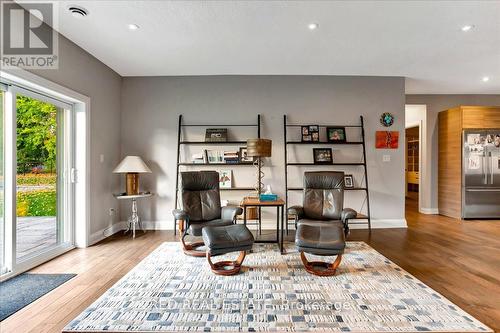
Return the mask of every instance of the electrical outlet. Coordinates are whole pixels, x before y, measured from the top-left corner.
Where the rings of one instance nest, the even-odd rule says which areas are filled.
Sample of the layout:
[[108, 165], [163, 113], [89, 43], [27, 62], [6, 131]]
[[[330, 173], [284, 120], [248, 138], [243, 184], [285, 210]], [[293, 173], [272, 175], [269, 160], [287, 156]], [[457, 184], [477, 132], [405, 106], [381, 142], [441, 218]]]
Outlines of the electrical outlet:
[[109, 208], [109, 216], [114, 216], [116, 211], [115, 210], [114, 208]]
[[386, 162], [390, 162], [391, 160], [391, 155], [383, 155], [383, 160], [381, 161]]

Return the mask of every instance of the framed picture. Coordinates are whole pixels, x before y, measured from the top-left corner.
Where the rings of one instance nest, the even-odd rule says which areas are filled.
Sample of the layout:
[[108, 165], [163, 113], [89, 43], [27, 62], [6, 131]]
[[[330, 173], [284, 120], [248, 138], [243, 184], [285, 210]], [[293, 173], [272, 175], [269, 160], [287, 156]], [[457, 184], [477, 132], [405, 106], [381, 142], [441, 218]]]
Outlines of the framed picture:
[[222, 188], [231, 188], [232, 186], [232, 170], [220, 170], [219, 173], [219, 187]]
[[353, 175], [345, 175], [344, 178], [344, 182], [345, 188], [354, 188], [354, 184]]
[[319, 142], [319, 125], [309, 125], [307, 126], [301, 126], [302, 142]]
[[399, 132], [400, 131], [376, 131], [376, 148], [379, 149], [398, 149]]
[[207, 142], [226, 142], [227, 140], [227, 128], [208, 128], [206, 129], [205, 140]]
[[327, 141], [330, 142], [346, 142], [346, 136], [345, 127], [327, 127], [326, 132], [327, 130]]
[[333, 163], [332, 150], [331, 148], [314, 148], [313, 151], [314, 163], [317, 164], [331, 164]]
[[247, 153], [247, 147], [240, 147], [239, 150], [239, 159], [240, 163], [253, 163], [255, 159], [254, 157], [249, 157]]

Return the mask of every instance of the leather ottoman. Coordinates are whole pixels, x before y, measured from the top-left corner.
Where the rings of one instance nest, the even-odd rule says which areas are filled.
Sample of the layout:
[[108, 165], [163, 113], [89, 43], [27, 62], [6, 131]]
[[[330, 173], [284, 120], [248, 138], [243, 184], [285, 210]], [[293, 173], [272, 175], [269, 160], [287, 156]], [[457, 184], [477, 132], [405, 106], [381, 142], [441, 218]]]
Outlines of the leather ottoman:
[[[320, 276], [328, 276], [335, 275], [337, 267], [339, 266], [346, 245], [344, 229], [342, 225], [338, 223], [314, 221], [316, 222], [305, 222], [299, 223], [297, 227], [295, 243], [297, 248], [301, 255], [301, 258], [305, 268], [309, 273]], [[332, 256], [337, 255], [335, 262], [330, 264], [322, 261], [315, 261], [311, 262], [307, 260], [305, 253], [322, 256]]]
[[[202, 235], [204, 243], [207, 249], [206, 254], [207, 259], [212, 271], [216, 274], [221, 275], [232, 275], [236, 274], [240, 271], [242, 263], [246, 255], [246, 251], [251, 250], [254, 242], [254, 237], [247, 227], [243, 225], [232, 224], [227, 226], [207, 226], [202, 229]], [[213, 263], [210, 257], [239, 251], [240, 254], [236, 261], [222, 261]]]

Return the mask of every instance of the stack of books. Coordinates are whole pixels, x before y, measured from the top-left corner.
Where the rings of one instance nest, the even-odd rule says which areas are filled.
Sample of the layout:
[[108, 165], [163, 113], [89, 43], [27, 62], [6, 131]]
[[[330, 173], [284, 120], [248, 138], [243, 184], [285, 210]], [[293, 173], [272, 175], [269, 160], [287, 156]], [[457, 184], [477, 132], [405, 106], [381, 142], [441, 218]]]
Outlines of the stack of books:
[[235, 164], [239, 163], [239, 159], [238, 152], [236, 151], [225, 151], [223, 155], [224, 162], [228, 164]]

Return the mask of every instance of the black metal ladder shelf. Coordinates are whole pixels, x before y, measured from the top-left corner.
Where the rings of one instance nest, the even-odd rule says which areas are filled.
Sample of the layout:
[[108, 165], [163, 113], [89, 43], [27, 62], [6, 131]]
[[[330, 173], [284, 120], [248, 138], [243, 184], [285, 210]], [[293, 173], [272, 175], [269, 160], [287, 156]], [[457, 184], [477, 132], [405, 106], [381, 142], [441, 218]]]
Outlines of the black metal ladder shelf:
[[[204, 145], [208, 146], [213, 145], [221, 146], [242, 145], [246, 145], [246, 141], [235, 140], [231, 141], [219, 142], [193, 141], [186, 141], [182, 139], [183, 129], [187, 127], [203, 127], [207, 128], [214, 127], [255, 127], [257, 138], [260, 138], [261, 134], [261, 117], [258, 113], [256, 123], [242, 124], [184, 124], [182, 115], [179, 115], [178, 122], [177, 147], [176, 179], [175, 194], [175, 209], [177, 209], [179, 204], [179, 190], [180, 168], [183, 167], [218, 167], [222, 166], [233, 167], [253, 167], [253, 163], [203, 163], [181, 162], [181, 147], [189, 145]], [[230, 188], [221, 188], [220, 191], [250, 191], [254, 189], [253, 187], [234, 187]], [[174, 235], [176, 234], [177, 226], [177, 221], [174, 220]]]
[[[367, 215], [359, 213], [353, 220], [361, 220], [358, 222], [349, 222], [352, 224], [367, 224], [370, 231], [371, 231], [371, 223], [370, 206], [368, 182], [368, 176], [366, 160], [366, 145], [364, 123], [363, 116], [360, 116], [360, 125], [319, 125], [320, 128], [334, 127], [357, 128], [361, 129], [361, 141], [351, 141], [335, 143], [336, 142], [308, 142], [288, 140], [287, 133], [287, 129], [291, 127], [298, 127], [307, 126], [311, 124], [291, 124], [287, 122], [287, 115], [283, 116], [284, 139], [285, 183], [285, 195], [286, 209], [288, 208], [289, 196], [289, 191], [300, 191], [304, 189], [300, 187], [288, 187], [288, 168], [293, 166], [298, 167], [319, 167], [338, 166], [353, 167], [362, 166], [364, 171], [364, 186], [350, 188], [346, 188], [347, 191], [363, 191], [366, 193], [364, 202], [366, 202], [366, 209]], [[347, 145], [358, 145], [362, 146], [362, 162], [354, 163], [342, 163], [338, 162], [329, 164], [321, 164], [298, 162], [288, 162], [288, 147], [292, 145], [309, 145], [321, 145], [338, 146]], [[287, 215], [286, 222], [286, 227], [288, 231], [289, 221]]]

